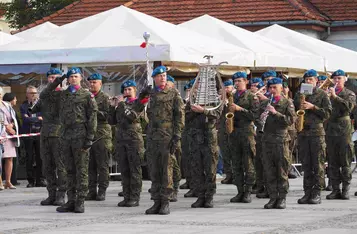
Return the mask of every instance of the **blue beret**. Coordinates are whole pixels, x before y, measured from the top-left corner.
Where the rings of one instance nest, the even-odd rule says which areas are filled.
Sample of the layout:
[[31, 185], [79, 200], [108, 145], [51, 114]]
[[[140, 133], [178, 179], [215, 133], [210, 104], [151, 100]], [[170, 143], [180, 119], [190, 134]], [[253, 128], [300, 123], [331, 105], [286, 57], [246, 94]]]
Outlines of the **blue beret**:
[[323, 75], [321, 75], [317, 77], [319, 81], [323, 81], [327, 79], [327, 76]]
[[258, 83], [257, 86], [258, 90], [259, 89], [264, 86], [264, 83], [261, 78], [253, 78], [249, 80], [249, 84], [251, 85], [252, 84]]
[[101, 74], [95, 73], [91, 75], [87, 78], [88, 81], [93, 80], [102, 80], [102, 76], [100, 75]]
[[128, 87], [136, 87], [136, 82], [133, 80], [128, 80], [124, 82], [121, 86], [121, 93], [124, 93], [124, 89]]
[[276, 77], [277, 75], [276, 71], [272, 70], [267, 70], [269, 71], [264, 72], [261, 77], [263, 79], [267, 78], [268, 77]]
[[237, 72], [233, 74], [232, 79], [233, 81], [238, 78], [247, 78], [247, 73], [245, 72]]
[[304, 74], [303, 78], [310, 77], [317, 77], [318, 75], [317, 71], [313, 69], [309, 69], [311, 70], [306, 71]]
[[69, 77], [74, 74], [78, 74], [76, 73], [81, 74], [82, 74], [80, 69], [76, 67], [72, 67], [72, 68], [68, 70], [67, 75], [67, 77]]
[[159, 66], [155, 68], [152, 73], [152, 77], [154, 77], [159, 74], [161, 74], [167, 72], [167, 70], [165, 66]]
[[229, 80], [224, 81], [224, 85], [225, 87], [229, 86], [233, 86], [233, 80], [231, 79], [227, 79]]
[[268, 88], [270, 85], [281, 84], [283, 83], [282, 79], [280, 78], [275, 77], [271, 79], [270, 79], [267, 83]]
[[189, 88], [193, 88], [192, 87], [194, 84], [195, 83], [195, 79], [191, 79], [193, 80], [190, 80], [188, 86], [189, 84]]
[[338, 76], [346, 76], [346, 74], [343, 70], [339, 69], [338, 70], [334, 72], [331, 76], [331, 77]]
[[172, 76], [168, 75], [167, 76], [167, 81], [169, 81], [173, 83], [175, 82], [175, 80]]
[[57, 68], [51, 68], [47, 73], [47, 77], [51, 75], [58, 75], [56, 74], [61, 75], [62, 75], [62, 71]]

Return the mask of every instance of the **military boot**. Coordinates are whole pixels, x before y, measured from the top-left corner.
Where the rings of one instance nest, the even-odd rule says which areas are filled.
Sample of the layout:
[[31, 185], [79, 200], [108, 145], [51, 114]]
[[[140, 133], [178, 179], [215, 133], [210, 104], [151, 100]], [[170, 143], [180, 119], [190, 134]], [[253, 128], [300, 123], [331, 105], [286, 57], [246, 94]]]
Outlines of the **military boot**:
[[99, 189], [98, 193], [96, 197], [96, 200], [99, 201], [104, 201], [106, 196], [106, 191], [103, 189]]
[[86, 199], [81, 198], [79, 200], [78, 198], [75, 202], [75, 206], [74, 213], [84, 213], [85, 210], [84, 205], [84, 200]]
[[61, 192], [57, 191], [56, 195], [56, 199], [54, 203], [54, 205], [59, 206], [63, 205], [65, 202], [65, 192]]
[[337, 199], [341, 199], [341, 190], [338, 188], [333, 188], [333, 190], [330, 194], [326, 196], [326, 199], [330, 200]]
[[39, 203], [44, 206], [46, 206], [53, 205], [56, 199], [56, 191], [52, 191], [48, 193], [48, 197], [44, 200], [43, 200]]
[[169, 203], [169, 201], [167, 200], [161, 200], [161, 206], [159, 212], [160, 215], [166, 215], [170, 214]]
[[298, 204], [308, 204], [309, 202], [309, 200], [311, 196], [311, 190], [306, 190], [304, 196], [302, 198], [298, 199]]
[[225, 179], [224, 179], [220, 182], [223, 184], [232, 184], [233, 182], [233, 177], [231, 172], [227, 172], [226, 175]]
[[245, 186], [245, 190], [242, 200], [243, 203], [251, 203], [251, 195], [252, 187], [247, 186], [246, 188]]
[[118, 195], [119, 197], [123, 197], [124, 196], [123, 192], [119, 192]]
[[211, 196], [207, 196], [206, 198], [205, 196], [204, 208], [213, 208], [214, 206], [213, 201], [213, 197]]
[[180, 185], [180, 187], [178, 188], [183, 189], [189, 189], [189, 186], [187, 182], [183, 183], [185, 184]]
[[308, 204], [321, 204], [321, 200], [320, 191], [318, 190], [313, 190], [309, 199], [308, 200]]
[[130, 200], [126, 202], [125, 206], [128, 207], [135, 207], [139, 206], [139, 200]]
[[272, 209], [276, 207], [277, 199], [275, 198], [270, 198], [269, 202], [268, 203], [264, 205], [264, 209]]
[[177, 200], [178, 190], [175, 189], [172, 193], [170, 197], [170, 202], [177, 202], [178, 198]]
[[349, 195], [350, 185], [346, 184], [347, 185], [343, 185], [342, 189], [341, 198], [343, 200], [348, 200], [350, 199]]
[[264, 187], [263, 191], [257, 193], [256, 196], [256, 197], [261, 199], [268, 198], [269, 198], [269, 195], [267, 189]]
[[161, 205], [161, 204], [160, 200], [155, 200], [154, 203], [155, 204], [144, 212], [147, 214], [159, 214], [160, 209]]
[[330, 179], [328, 180], [328, 184], [326, 188], [325, 187], [325, 191], [332, 191], [333, 190], [332, 185]]
[[185, 198], [190, 197], [197, 197], [197, 195], [196, 195], [194, 190], [192, 189], [191, 189], [186, 193], [184, 195]]
[[57, 207], [56, 211], [59, 212], [73, 212], [75, 208], [75, 204], [76, 196], [72, 191], [68, 191], [67, 193], [68, 199], [67, 203], [64, 204], [59, 207]]
[[97, 194], [96, 190], [90, 190], [85, 198], [85, 200], [88, 200], [86, 201], [91, 200], [96, 200]]
[[285, 209], [286, 207], [286, 198], [279, 198], [276, 203], [276, 208], [279, 209]]
[[357, 192], [356, 191], [354, 195], [357, 196]]
[[118, 203], [118, 207], [126, 207], [128, 202], [127, 198], [126, 200], [125, 198], [124, 200]]
[[204, 207], [205, 203], [205, 198], [203, 197], [199, 197], [191, 206], [191, 208], [200, 208]]

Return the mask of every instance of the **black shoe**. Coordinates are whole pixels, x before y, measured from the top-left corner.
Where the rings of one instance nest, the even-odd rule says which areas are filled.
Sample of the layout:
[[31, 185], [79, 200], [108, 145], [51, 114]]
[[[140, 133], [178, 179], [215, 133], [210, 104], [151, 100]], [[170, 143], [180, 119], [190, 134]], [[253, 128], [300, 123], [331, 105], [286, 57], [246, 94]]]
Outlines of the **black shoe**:
[[288, 174], [288, 178], [291, 179], [296, 179], [297, 177], [296, 173], [292, 171], [291, 170]]
[[65, 192], [59, 192], [57, 191], [56, 195], [56, 199], [53, 205], [60, 206], [64, 204], [65, 204]]
[[78, 199], [77, 201], [76, 199], [74, 213], [84, 213], [85, 210], [84, 205], [84, 200], [80, 199]]
[[40, 204], [43, 206], [45, 206], [54, 205], [55, 199], [56, 201], [55, 197], [49, 197], [44, 200], [42, 200]]
[[276, 209], [285, 209], [286, 207], [286, 199], [284, 198], [279, 198], [276, 203]]
[[59, 212], [73, 212], [75, 209], [75, 205], [74, 201], [69, 201], [63, 205], [59, 207], [57, 207], [56, 211]]
[[120, 197], [124, 197], [123, 192], [119, 192], [118, 195]]
[[176, 202], [179, 200], [177, 199], [178, 191], [176, 190], [174, 190], [171, 195], [170, 198], [170, 202]]
[[161, 206], [159, 212], [160, 215], [166, 215], [170, 214], [169, 203], [169, 201], [161, 201]]
[[178, 187], [181, 189], [189, 189], [189, 186], [187, 182], [186, 182]]
[[233, 183], [233, 179], [232, 174], [226, 174], [226, 178], [221, 181], [222, 184], [232, 184]]
[[308, 204], [309, 202], [310, 197], [311, 193], [311, 191], [305, 191], [305, 193], [303, 197], [299, 199], [298, 200], [298, 204]]
[[308, 199], [308, 204], [321, 204], [321, 200], [320, 191], [313, 191], [311, 194], [311, 196], [309, 200]]
[[325, 189], [325, 191], [333, 191], [332, 186], [333, 185], [328, 185]]
[[264, 205], [264, 209], [272, 209], [276, 207], [277, 199], [273, 198], [270, 198], [269, 202], [268, 203]]
[[185, 198], [190, 197], [197, 197], [197, 195], [196, 195], [194, 190], [192, 189], [191, 189], [185, 194], [184, 195]]
[[148, 193], [151, 193], [151, 188], [149, 188], [148, 191]]
[[135, 207], [139, 206], [139, 201], [137, 200], [128, 200], [130, 201], [126, 202], [126, 207]]
[[326, 196], [326, 199], [330, 200], [337, 199], [341, 199], [341, 193], [340, 189], [337, 189], [333, 190], [330, 194]]
[[128, 201], [124, 199], [124, 200], [118, 203], [118, 207], [127, 207], [127, 205]]
[[350, 198], [348, 189], [347, 191], [343, 190], [342, 189], [341, 198], [343, 200], [349, 200]]
[[357, 192], [355, 192], [354, 195], [357, 196]]
[[15, 185], [13, 186], [18, 186], [22, 184], [19, 182], [15, 182], [11, 184]]
[[95, 200], [98, 201], [104, 201], [106, 196], [106, 192], [104, 191], [99, 190]]
[[39, 181], [41, 182], [36, 182], [35, 187], [46, 187], [47, 185], [48, 184], [44, 181]]
[[232, 203], [239, 203], [243, 201], [243, 199], [244, 193], [238, 193], [235, 197], [231, 198], [230, 201]]
[[159, 201], [154, 201], [154, 205], [145, 211], [145, 214], [159, 214], [160, 209], [161, 205], [161, 202]]
[[251, 192], [244, 192], [244, 194], [242, 200], [243, 203], [251, 203]]
[[34, 183], [32, 183], [34, 182], [30, 183], [25, 187], [30, 188], [31, 188], [35, 187]]
[[204, 204], [204, 208], [213, 208], [214, 207], [213, 202], [213, 197], [206, 197], [205, 200]]
[[266, 189], [265, 188], [262, 192], [258, 192], [256, 195], [256, 197], [262, 199], [269, 198], [269, 195]]
[[97, 194], [96, 192], [89, 192], [85, 198], [85, 200], [89, 201], [90, 200], [96, 200]]
[[201, 198], [203, 197], [199, 198], [192, 204], [191, 203], [191, 208], [200, 208], [204, 207], [205, 203], [205, 198]]

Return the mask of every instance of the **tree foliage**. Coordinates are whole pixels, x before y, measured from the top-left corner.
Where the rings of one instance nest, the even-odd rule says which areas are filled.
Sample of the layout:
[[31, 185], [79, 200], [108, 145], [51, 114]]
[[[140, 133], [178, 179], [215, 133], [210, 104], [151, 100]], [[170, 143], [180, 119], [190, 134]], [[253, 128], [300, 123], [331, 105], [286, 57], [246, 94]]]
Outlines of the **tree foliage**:
[[76, 0], [36, 0], [32, 1], [22, 0], [14, 0], [9, 3], [0, 3], [0, 9], [6, 10], [4, 15], [11, 28], [19, 29], [20, 28], [52, 14], [57, 11], [74, 2]]

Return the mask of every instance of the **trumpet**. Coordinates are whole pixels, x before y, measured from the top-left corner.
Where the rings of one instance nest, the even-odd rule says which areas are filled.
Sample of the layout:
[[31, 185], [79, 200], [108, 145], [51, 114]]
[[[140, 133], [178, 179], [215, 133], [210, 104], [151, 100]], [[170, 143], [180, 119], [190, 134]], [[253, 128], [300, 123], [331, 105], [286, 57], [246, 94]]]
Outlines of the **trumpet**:
[[[226, 130], [228, 134], [231, 134], [233, 132], [234, 128], [233, 117], [234, 119], [234, 113], [232, 112], [228, 112], [228, 114], [227, 112], [225, 116], [226, 118]], [[233, 93], [231, 92], [229, 93], [227, 93], [228, 102], [228, 106], [232, 105], [233, 103]]]
[[332, 83], [333, 85], [333, 80], [328, 78], [319, 86], [319, 89], [326, 89], [331, 86]]
[[301, 94], [300, 99], [300, 108], [296, 113], [298, 118], [297, 123], [297, 127], [296, 125], [297, 132], [301, 132], [303, 130], [304, 120], [305, 111], [301, 109], [302, 103], [306, 102], [305, 101], [305, 95], [303, 94]]
[[267, 108], [270, 104], [271, 105], [273, 99], [273, 95], [271, 95], [269, 103], [267, 105], [265, 110], [262, 114], [261, 122], [263, 123], [261, 130], [259, 130], [260, 133], [264, 133], [265, 126], [267, 118], [269, 114], [269, 110], [268, 112]]
[[261, 93], [264, 89], [265, 88], [267, 87], [265, 86], [264, 86], [259, 89], [258, 90], [258, 91], [253, 94], [256, 95], [257, 95]]

